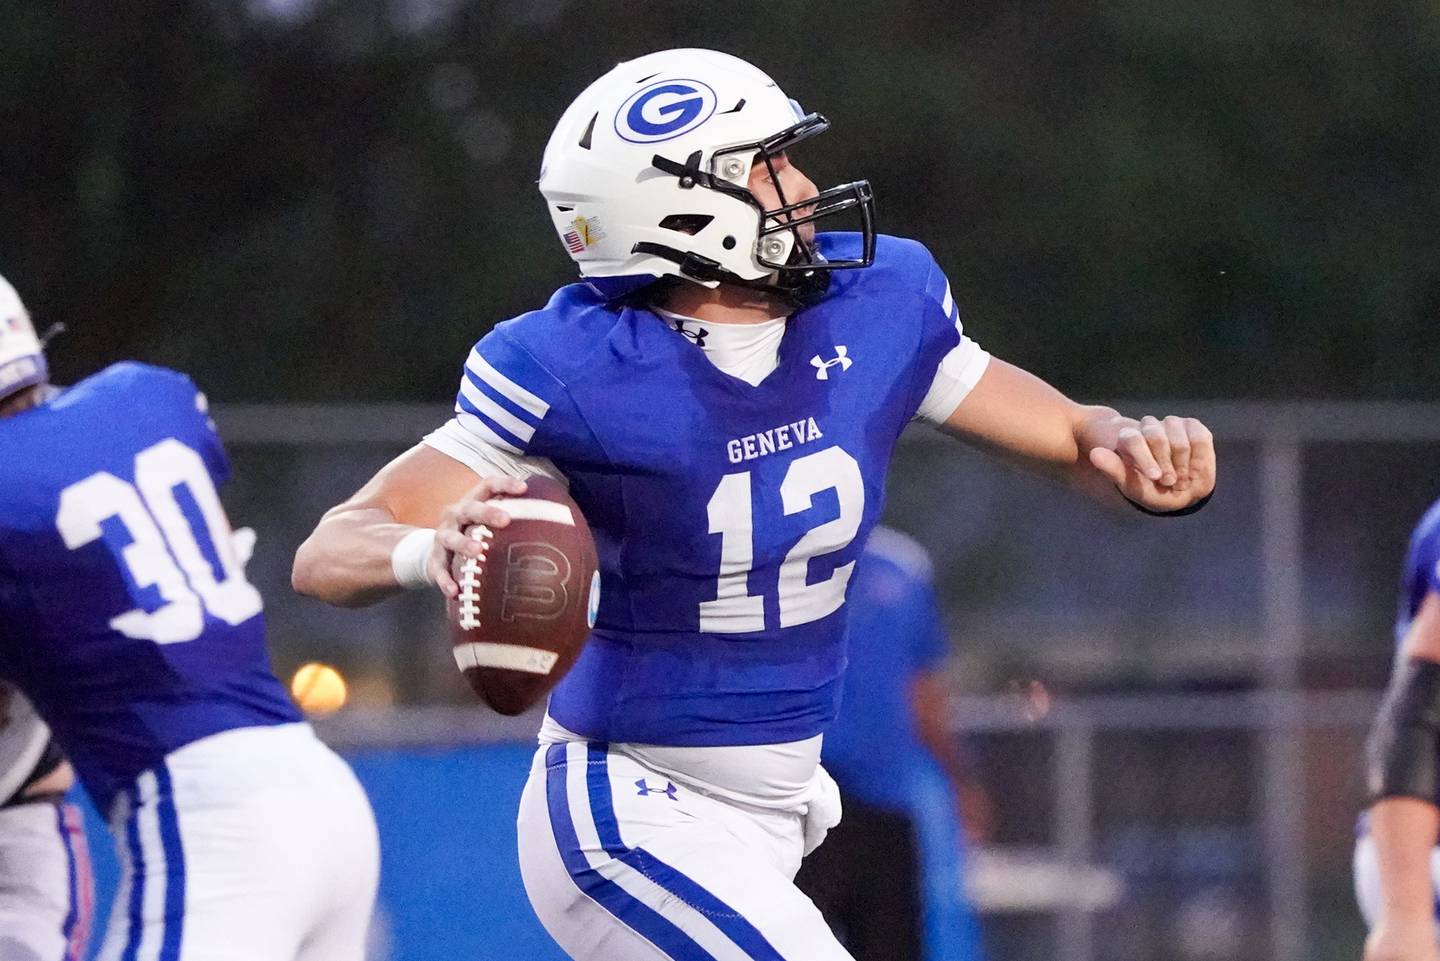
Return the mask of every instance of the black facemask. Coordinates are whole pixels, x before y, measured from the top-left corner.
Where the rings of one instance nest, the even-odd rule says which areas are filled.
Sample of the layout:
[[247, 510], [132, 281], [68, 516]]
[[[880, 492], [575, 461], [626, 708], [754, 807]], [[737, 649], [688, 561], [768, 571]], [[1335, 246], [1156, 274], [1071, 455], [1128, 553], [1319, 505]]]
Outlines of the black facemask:
[[[867, 180], [832, 187], [803, 202], [788, 203], [776, 175], [775, 159], [795, 145], [828, 129], [830, 123], [822, 116], [811, 113], [788, 128], [760, 141], [728, 147], [711, 159], [733, 154], [758, 157], [766, 164], [780, 200], [780, 207], [766, 209], [750, 190], [700, 169], [701, 152], [692, 153], [683, 164], [655, 154], [652, 160], [654, 167], [679, 179], [682, 189], [700, 188], [715, 190], [754, 206], [760, 218], [758, 262], [775, 272], [774, 280], [747, 280], [739, 277], [710, 258], [665, 245], [646, 242], [637, 243], [632, 251], [663, 257], [677, 264], [682, 275], [701, 281], [717, 281], [773, 293], [800, 308], [815, 303], [827, 293], [832, 271], [867, 267], [873, 264], [876, 240], [874, 193]], [[854, 210], [860, 216], [861, 256], [852, 259], [828, 260], [800, 236], [799, 227]], [[794, 241], [784, 263], [766, 258], [766, 238], [789, 231]], [[776, 238], [774, 256], [785, 248]]]

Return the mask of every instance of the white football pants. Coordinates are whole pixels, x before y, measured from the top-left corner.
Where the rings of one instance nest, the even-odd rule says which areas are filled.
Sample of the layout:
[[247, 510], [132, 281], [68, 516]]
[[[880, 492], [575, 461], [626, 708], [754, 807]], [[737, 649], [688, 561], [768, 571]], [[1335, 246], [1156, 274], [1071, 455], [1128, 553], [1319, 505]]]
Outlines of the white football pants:
[[854, 961], [836, 940], [815, 905], [792, 884], [804, 850], [800, 813], [746, 807], [683, 787], [606, 744], [574, 742], [540, 747], [519, 806], [518, 833], [521, 871], [531, 904], [552, 938], [577, 961]]
[[85, 959], [94, 906], [90, 865], [81, 813], [70, 804], [37, 801], [0, 810], [0, 961], [81, 961]]
[[122, 877], [99, 961], [362, 961], [378, 880], [378, 837], [369, 801], [347, 764], [318, 740], [306, 723], [232, 730], [203, 739], [169, 754], [164, 763], [147, 772], [118, 800], [110, 822], [122, 864]]

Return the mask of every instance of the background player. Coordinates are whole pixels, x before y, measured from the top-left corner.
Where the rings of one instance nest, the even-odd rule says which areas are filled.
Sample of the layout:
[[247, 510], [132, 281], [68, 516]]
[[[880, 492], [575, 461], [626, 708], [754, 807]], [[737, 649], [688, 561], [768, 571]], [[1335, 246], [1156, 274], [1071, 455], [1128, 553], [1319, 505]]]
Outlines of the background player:
[[839, 715], [825, 735], [822, 757], [844, 797], [844, 819], [803, 863], [795, 884], [814, 901], [846, 948], [860, 961], [979, 961], [979, 932], [960, 885], [960, 832], [951, 829], [931, 838], [920, 827], [949, 813], [916, 809], [938, 792], [926, 789], [937, 764], [948, 780], [949, 810], [960, 814], [962, 797], [971, 800], [969, 815], [986, 816], [950, 728], [942, 666], [949, 649], [934, 590], [932, 564], [924, 549], [910, 537], [885, 527], [876, 527], [865, 545], [846, 604], [849, 614], [846, 679]]
[[373, 818], [363, 793], [346, 764], [317, 740], [269, 669], [260, 595], [244, 576], [244, 557], [215, 491], [230, 469], [202, 396], [184, 375], [129, 362], [115, 365], [63, 391], [48, 386], [45, 358], [18, 295], [0, 280], [0, 554], [0, 673], [18, 684], [56, 735], [97, 807], [109, 815], [124, 871], [101, 956], [104, 961], [170, 961], [232, 958], [250, 961], [359, 961], [376, 886], [378, 853]]
[[1399, 650], [1387, 693], [1372, 729], [1368, 748], [1367, 787], [1375, 801], [1363, 817], [1355, 857], [1355, 880], [1358, 900], [1371, 932], [1365, 948], [1365, 961], [1440, 961], [1440, 941], [1437, 937], [1437, 892], [1440, 888], [1440, 853], [1435, 847], [1440, 826], [1440, 781], [1437, 777], [1437, 759], [1440, 755], [1440, 504], [1438, 500], [1422, 518], [1412, 534], [1403, 570], [1396, 630]]
[[73, 771], [32, 706], [13, 687], [0, 682], [0, 958], [4, 961], [85, 961], [93, 912], [93, 883], [81, 812], [63, 798], [74, 782]]
[[[597, 626], [578, 663], [554, 691], [519, 817], [521, 864], [532, 903], [551, 934], [575, 958], [611, 961], [657, 958], [846, 959], [815, 907], [790, 882], [801, 860], [839, 816], [833, 784], [818, 765], [822, 732], [834, 715], [844, 664], [844, 595], [857, 555], [880, 512], [888, 457], [906, 423], [918, 416], [979, 445], [1064, 476], [1100, 497], [1158, 512], [1192, 511], [1213, 489], [1216, 463], [1209, 431], [1192, 418], [1133, 419], [1071, 402], [1039, 380], [990, 356], [963, 335], [948, 280], [921, 244], [876, 235], [868, 182], [817, 191], [788, 153], [829, 124], [798, 109], [761, 70], [721, 53], [681, 49], [624, 63], [583, 92], [559, 121], [542, 162], [541, 187], [557, 229], [588, 282], [559, 289], [546, 307], [499, 326], [469, 354], [454, 419], [384, 469], [350, 500], [327, 513], [295, 558], [296, 589], [340, 605], [361, 605], [427, 583], [453, 596], [449, 555], [479, 556], [468, 525], [507, 523], [491, 495], [523, 492], [519, 477], [540, 471], [564, 478], [596, 534], [604, 585]], [[815, 222], [852, 213], [861, 232], [816, 234]]]

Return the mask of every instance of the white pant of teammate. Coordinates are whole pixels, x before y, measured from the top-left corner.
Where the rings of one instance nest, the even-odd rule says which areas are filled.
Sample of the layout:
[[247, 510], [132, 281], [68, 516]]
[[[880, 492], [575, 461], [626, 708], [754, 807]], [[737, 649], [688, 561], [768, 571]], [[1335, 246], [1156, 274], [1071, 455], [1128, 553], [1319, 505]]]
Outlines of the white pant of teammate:
[[803, 855], [802, 819], [798, 812], [755, 809], [696, 792], [650, 769], [611, 746], [574, 742], [540, 747], [521, 801], [518, 822], [521, 871], [530, 901], [548, 932], [575, 961], [850, 961], [812, 902], [791, 883]]
[[[1353, 870], [1356, 898], [1367, 926], [1373, 928], [1378, 918], [1381, 905], [1381, 885], [1377, 851], [1372, 837], [1366, 832], [1357, 839], [1353, 862]], [[1430, 857], [1432, 883], [1440, 892], [1440, 848], [1433, 848]], [[1440, 903], [1436, 910], [1440, 913]]]
[[346, 763], [318, 740], [306, 723], [232, 730], [197, 741], [171, 753], [163, 764], [143, 774], [117, 802], [111, 824], [124, 871], [99, 961], [351, 961], [361, 961], [378, 879], [378, 839], [372, 811], [359, 783]]
[[80, 812], [68, 803], [36, 802], [0, 809], [0, 961], [84, 961], [93, 910], [93, 892], [89, 860]]

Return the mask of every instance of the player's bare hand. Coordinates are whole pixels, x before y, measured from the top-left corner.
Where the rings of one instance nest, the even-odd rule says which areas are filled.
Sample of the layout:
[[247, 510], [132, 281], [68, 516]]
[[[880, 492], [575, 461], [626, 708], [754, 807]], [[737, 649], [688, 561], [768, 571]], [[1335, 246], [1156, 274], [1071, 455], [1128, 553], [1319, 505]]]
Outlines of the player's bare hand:
[[467, 532], [480, 524], [493, 529], [501, 529], [510, 523], [510, 516], [492, 502], [493, 498], [524, 495], [526, 482], [515, 478], [499, 476], [484, 478], [460, 500], [442, 512], [426, 567], [435, 584], [448, 599], [458, 595], [459, 588], [451, 574], [452, 558], [456, 555], [484, 561], [484, 544]]
[[1105, 416], [1086, 430], [1091, 465], [1109, 478], [1126, 498], [1153, 511], [1165, 512], [1183, 509], [1209, 495], [1214, 490], [1216, 479], [1216, 458], [1213, 435], [1198, 419], [1171, 415], [1161, 419], [1148, 415], [1138, 420], [1117, 416]]
[[1365, 961], [1440, 961], [1440, 944], [1437, 940], [1433, 918], [1427, 917], [1413, 923], [1392, 923], [1382, 921], [1370, 934], [1366, 941], [1363, 957]]

